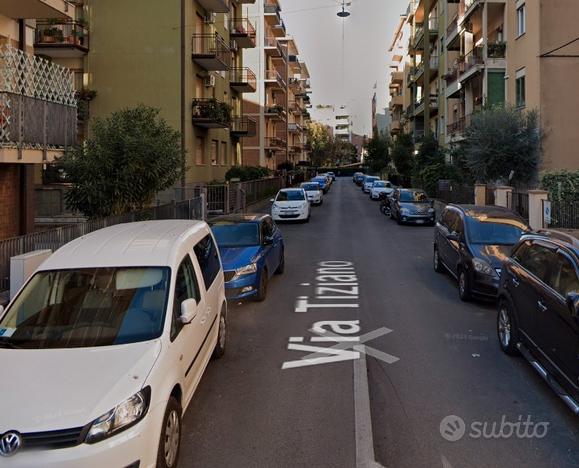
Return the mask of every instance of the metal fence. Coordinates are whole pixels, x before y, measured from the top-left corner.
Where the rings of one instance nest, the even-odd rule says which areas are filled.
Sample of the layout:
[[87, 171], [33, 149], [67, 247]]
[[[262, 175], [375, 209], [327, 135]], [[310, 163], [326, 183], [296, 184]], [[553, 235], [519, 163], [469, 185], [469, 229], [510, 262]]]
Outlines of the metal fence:
[[527, 192], [507, 192], [507, 208], [517, 213], [521, 216], [527, 220], [529, 219], [529, 196]]
[[204, 203], [203, 196], [178, 202], [152, 207], [139, 211], [116, 216], [82, 222], [0, 241], [0, 292], [10, 289], [10, 258], [37, 250], [49, 249], [54, 251], [73, 240], [87, 234], [106, 227], [123, 223], [150, 220], [179, 219], [203, 219], [204, 213]]
[[469, 185], [456, 185], [452, 184], [444, 188], [439, 186], [437, 191], [436, 198], [446, 203], [467, 204], [473, 204], [475, 199], [474, 192], [474, 187]]
[[553, 200], [551, 203], [551, 223], [548, 227], [567, 229], [579, 229], [579, 200], [567, 200], [563, 201], [559, 200]]

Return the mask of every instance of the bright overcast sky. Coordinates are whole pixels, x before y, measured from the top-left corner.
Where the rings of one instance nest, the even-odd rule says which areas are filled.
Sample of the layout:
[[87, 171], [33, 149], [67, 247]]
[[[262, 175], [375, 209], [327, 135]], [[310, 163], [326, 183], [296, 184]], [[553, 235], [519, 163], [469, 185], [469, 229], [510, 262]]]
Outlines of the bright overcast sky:
[[301, 60], [305, 61], [311, 74], [312, 90], [312, 118], [316, 118], [316, 105], [320, 104], [347, 105], [353, 120], [355, 133], [371, 134], [371, 102], [374, 84], [377, 82], [378, 108], [381, 113], [388, 100], [389, 63], [390, 59], [387, 51], [401, 14], [406, 12], [408, 0], [349, 0], [353, 3], [349, 9], [351, 16], [345, 19], [344, 80], [342, 80], [342, 19], [335, 16], [342, 1], [332, 0], [280, 0], [284, 20], [289, 34], [295, 38], [300, 52]]

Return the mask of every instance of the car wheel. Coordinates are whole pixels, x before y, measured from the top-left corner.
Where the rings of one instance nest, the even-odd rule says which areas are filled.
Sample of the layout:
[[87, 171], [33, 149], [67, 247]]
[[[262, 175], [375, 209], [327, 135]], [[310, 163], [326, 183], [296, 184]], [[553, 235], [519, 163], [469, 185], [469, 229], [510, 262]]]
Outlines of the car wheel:
[[464, 269], [460, 269], [458, 277], [458, 286], [459, 296], [462, 301], [467, 302], [471, 299], [471, 294], [470, 283], [469, 278], [467, 273]]
[[219, 316], [219, 323], [217, 343], [214, 349], [212, 357], [215, 359], [218, 359], [224, 356], [226, 350], [227, 338], [227, 327], [226, 316], [223, 309]]
[[518, 329], [516, 325], [511, 307], [508, 301], [503, 298], [498, 302], [497, 331], [500, 347], [505, 354], [512, 355], [518, 354], [517, 344], [519, 340], [519, 336]]
[[266, 269], [264, 269], [261, 274], [260, 279], [259, 287], [257, 293], [255, 297], [256, 301], [261, 302], [265, 300], [267, 295], [268, 279], [268, 274]]
[[157, 468], [173, 468], [177, 466], [179, 458], [181, 437], [181, 421], [182, 409], [175, 397], [170, 397], [167, 406], [163, 421], [157, 459]]
[[285, 267], [285, 255], [283, 249], [282, 252], [280, 262], [277, 269], [276, 268], [275, 274], [280, 275], [284, 273]]
[[439, 273], [443, 273], [444, 272], [444, 268], [440, 260], [439, 252], [437, 247], [435, 245], [433, 255], [433, 265], [435, 272]]

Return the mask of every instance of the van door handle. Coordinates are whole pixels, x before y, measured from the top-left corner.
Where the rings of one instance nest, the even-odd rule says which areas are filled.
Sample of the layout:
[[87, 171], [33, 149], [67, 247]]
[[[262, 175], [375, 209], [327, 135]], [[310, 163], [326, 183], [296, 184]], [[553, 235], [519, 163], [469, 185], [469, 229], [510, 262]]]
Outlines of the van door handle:
[[511, 280], [512, 283], [515, 288], [518, 288], [520, 286], [520, 282], [514, 277], [512, 277]]
[[543, 312], [546, 312], [548, 308], [543, 303], [540, 299], [538, 302], [537, 300], [537, 305], [539, 309]]

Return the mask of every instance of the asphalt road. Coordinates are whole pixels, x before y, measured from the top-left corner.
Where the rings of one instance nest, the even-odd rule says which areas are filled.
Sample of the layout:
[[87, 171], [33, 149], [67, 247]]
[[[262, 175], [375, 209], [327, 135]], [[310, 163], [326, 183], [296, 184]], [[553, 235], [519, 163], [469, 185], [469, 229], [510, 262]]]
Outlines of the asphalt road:
[[[336, 343], [313, 342], [312, 324], [322, 321], [359, 321], [361, 337], [376, 330], [377, 337], [363, 344], [388, 355], [385, 361], [369, 355], [367, 362], [374, 453], [377, 463], [390, 467], [556, 467], [579, 466], [579, 422], [522, 358], [510, 358], [499, 351], [495, 329], [496, 316], [493, 304], [461, 303], [452, 277], [435, 273], [432, 268], [432, 228], [399, 226], [379, 213], [378, 206], [356, 188], [348, 177], [335, 182], [322, 207], [314, 209], [310, 224], [282, 225], [286, 246], [286, 272], [271, 281], [267, 301], [230, 307], [228, 351], [223, 360], [211, 362], [185, 416], [181, 467], [351, 467], [360, 466], [360, 446], [370, 438], [359, 410], [360, 392], [353, 389], [354, 367], [362, 361], [323, 362], [303, 367], [290, 367], [307, 355], [300, 346], [330, 347]], [[317, 299], [320, 262], [353, 262], [360, 299]], [[450, 441], [462, 434], [460, 425], [445, 439], [441, 434], [441, 421], [452, 414], [464, 421], [464, 435], [458, 440]], [[308, 308], [306, 312], [295, 312], [297, 300], [305, 295], [311, 303], [333, 304], [337, 307]], [[348, 342], [342, 354], [318, 354], [314, 356], [347, 358], [354, 351]]]

